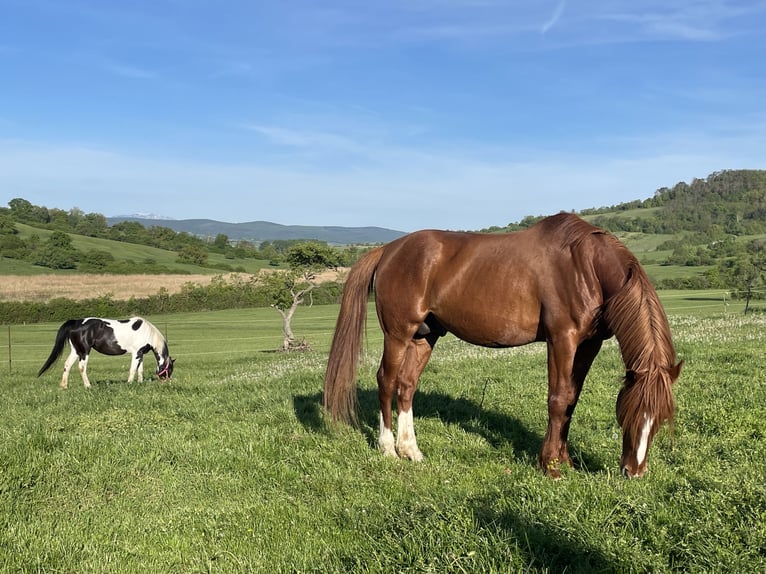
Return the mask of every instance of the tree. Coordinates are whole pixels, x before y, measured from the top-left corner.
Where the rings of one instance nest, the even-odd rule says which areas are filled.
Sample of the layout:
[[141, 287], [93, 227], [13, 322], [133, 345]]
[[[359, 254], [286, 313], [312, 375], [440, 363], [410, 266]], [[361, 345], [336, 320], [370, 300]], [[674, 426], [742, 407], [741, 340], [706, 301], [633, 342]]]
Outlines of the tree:
[[203, 265], [207, 262], [208, 254], [205, 249], [197, 246], [187, 245], [182, 247], [177, 251], [178, 255], [178, 261], [184, 263], [189, 263], [199, 265]]
[[35, 264], [54, 269], [73, 269], [77, 267], [78, 254], [77, 250], [73, 247], [71, 238], [68, 234], [60, 231], [54, 231], [49, 237], [47, 241], [40, 246], [35, 252], [34, 259]]
[[724, 272], [735, 291], [744, 295], [746, 303], [744, 313], [748, 313], [750, 309], [750, 303], [756, 292], [756, 288], [766, 283], [766, 243], [756, 240], [747, 245], [747, 253], [727, 262]]
[[297, 307], [305, 302], [306, 298], [316, 286], [316, 277], [318, 272], [330, 268], [337, 269], [340, 259], [340, 254], [334, 249], [325, 244], [317, 242], [304, 242], [293, 245], [286, 254], [286, 259], [290, 266], [290, 270], [270, 272], [264, 279], [264, 284], [274, 307], [280, 314], [283, 320], [283, 343], [281, 348], [285, 351], [307, 349], [305, 342], [297, 343], [291, 327], [291, 322]]
[[229, 244], [229, 238], [226, 234], [220, 233], [216, 235], [214, 240], [213, 245], [218, 251], [223, 252], [225, 251]]
[[6, 215], [0, 215], [0, 235], [13, 235], [18, 234], [15, 224], [11, 217]]

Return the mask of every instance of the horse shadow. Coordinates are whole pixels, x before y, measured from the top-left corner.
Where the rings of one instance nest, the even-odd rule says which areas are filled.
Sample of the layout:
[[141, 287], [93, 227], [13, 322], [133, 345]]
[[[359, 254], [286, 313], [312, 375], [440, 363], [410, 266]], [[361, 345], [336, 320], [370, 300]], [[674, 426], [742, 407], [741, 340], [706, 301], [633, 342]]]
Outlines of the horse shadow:
[[[448, 425], [457, 425], [466, 432], [482, 437], [490, 446], [498, 450], [510, 447], [515, 458], [521, 460], [536, 461], [543, 444], [543, 437], [537, 432], [529, 429], [524, 422], [509, 413], [487, 408], [473, 400], [463, 397], [454, 397], [444, 393], [419, 390], [413, 398], [413, 412], [417, 418], [435, 418]], [[359, 428], [372, 448], [377, 448], [377, 436], [379, 429], [379, 405], [377, 391], [360, 389], [358, 395]], [[322, 409], [322, 392], [309, 395], [293, 395], [293, 411], [301, 424], [312, 432], [321, 432], [326, 428]], [[570, 453], [576, 468], [590, 472], [604, 467], [604, 462], [599, 459], [570, 446]]]
[[596, 546], [566, 535], [555, 522], [555, 517], [526, 516], [521, 512], [510, 511], [498, 512], [494, 507], [493, 500], [487, 497], [481, 497], [467, 501], [473, 509], [477, 527], [489, 529], [498, 533], [513, 546], [515, 551], [521, 554], [527, 570], [540, 570], [550, 572], [592, 573], [597, 572], [619, 572], [625, 570], [625, 565], [620, 563]]

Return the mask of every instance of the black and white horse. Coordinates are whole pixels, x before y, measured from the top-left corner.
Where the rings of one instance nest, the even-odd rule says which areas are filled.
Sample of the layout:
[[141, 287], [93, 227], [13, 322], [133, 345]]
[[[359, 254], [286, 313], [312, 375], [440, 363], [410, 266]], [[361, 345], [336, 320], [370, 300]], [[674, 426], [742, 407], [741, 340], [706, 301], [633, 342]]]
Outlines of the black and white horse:
[[38, 377], [51, 367], [61, 354], [67, 341], [70, 343], [71, 351], [65, 363], [60, 386], [67, 389], [69, 372], [75, 361], [79, 359], [79, 369], [85, 388], [91, 387], [87, 372], [88, 355], [92, 349], [106, 355], [121, 355], [127, 353], [132, 354], [128, 382], [132, 382], [137, 371], [139, 382], [143, 381], [143, 355], [151, 350], [155, 356], [158, 365], [156, 375], [162, 380], [169, 380], [172, 374], [174, 360], [170, 356], [166, 340], [160, 331], [148, 321], [138, 316], [125, 320], [118, 320], [99, 318], [71, 319], [67, 321], [59, 328], [53, 348], [49, 357], [38, 373]]

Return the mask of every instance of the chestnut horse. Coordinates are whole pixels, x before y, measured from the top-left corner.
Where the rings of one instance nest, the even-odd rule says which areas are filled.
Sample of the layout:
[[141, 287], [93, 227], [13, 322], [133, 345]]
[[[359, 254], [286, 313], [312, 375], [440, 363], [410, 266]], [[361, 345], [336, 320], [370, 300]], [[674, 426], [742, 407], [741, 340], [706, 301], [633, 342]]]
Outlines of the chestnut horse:
[[[366, 253], [350, 270], [344, 289], [324, 382], [323, 406], [333, 421], [356, 423], [356, 372], [370, 291], [374, 288], [377, 315], [384, 335], [383, 354], [377, 374], [380, 408], [379, 446], [384, 454], [420, 461], [423, 457], [415, 438], [412, 405], [417, 383], [438, 339], [448, 332], [471, 344], [500, 348], [545, 341], [548, 353], [548, 425], [538, 462], [547, 474], [558, 479], [561, 464], [572, 465], [567, 444], [570, 423], [586, 376], [604, 340], [616, 335], [626, 372], [616, 405], [616, 416], [624, 434], [620, 466], [624, 476], [637, 477], [646, 473], [648, 447], [664, 422], [673, 420], [675, 405], [672, 387], [680, 373], [667, 319], [654, 288], [636, 258], [616, 237], [571, 214], [562, 213], [546, 218], [527, 229], [507, 234], [487, 234], [428, 230], [415, 232]], [[392, 432], [392, 400], [397, 401], [397, 440]]]

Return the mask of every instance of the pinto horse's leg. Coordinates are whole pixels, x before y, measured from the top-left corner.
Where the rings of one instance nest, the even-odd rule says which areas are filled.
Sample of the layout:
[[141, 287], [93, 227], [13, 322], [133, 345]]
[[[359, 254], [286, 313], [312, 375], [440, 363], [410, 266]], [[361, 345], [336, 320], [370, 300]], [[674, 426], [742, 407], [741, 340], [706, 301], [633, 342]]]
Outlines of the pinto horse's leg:
[[414, 427], [414, 418], [412, 406], [414, 394], [417, 388], [419, 378], [429, 359], [438, 336], [430, 335], [425, 338], [412, 340], [408, 346], [404, 362], [400, 370], [397, 380], [397, 413], [398, 411], [396, 448], [400, 457], [416, 461], [421, 461], [423, 456], [417, 445]]
[[60, 382], [60, 386], [63, 390], [68, 388], [68, 380], [70, 371], [75, 362], [78, 360], [78, 355], [74, 347], [72, 347], [70, 353], [65, 362], [62, 377]]
[[131, 358], [130, 368], [128, 377], [127, 382], [130, 383], [134, 380], [136, 373], [138, 373], [138, 381], [143, 383], [142, 357], [135, 353]]
[[83, 358], [81, 358], [78, 364], [79, 371], [85, 387], [90, 389], [91, 385], [87, 375], [87, 369], [88, 359], [89, 355], [86, 354]]
[[585, 341], [576, 347], [569, 341], [548, 342], [548, 353], [549, 386], [548, 391], [548, 426], [539, 460], [540, 465], [549, 476], [556, 478], [561, 477], [559, 468], [560, 464], [573, 465], [568, 451], [568, 435], [572, 416], [579, 398], [585, 378], [602, 344], [601, 339], [591, 339]]

